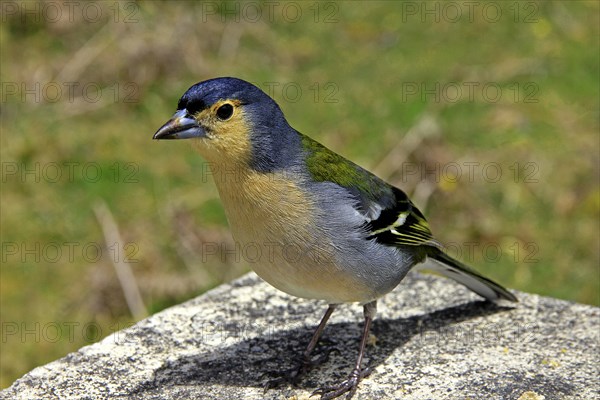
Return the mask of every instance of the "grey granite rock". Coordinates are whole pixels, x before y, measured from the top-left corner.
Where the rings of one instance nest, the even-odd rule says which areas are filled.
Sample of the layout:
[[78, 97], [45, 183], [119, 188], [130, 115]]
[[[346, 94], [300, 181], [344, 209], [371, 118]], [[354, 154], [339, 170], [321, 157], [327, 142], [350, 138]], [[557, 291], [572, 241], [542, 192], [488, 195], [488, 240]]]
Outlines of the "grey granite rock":
[[[264, 392], [262, 386], [271, 376], [291, 367], [306, 344], [326, 307], [322, 302], [292, 298], [276, 290], [250, 274], [183, 304], [170, 308], [52, 363], [34, 369], [0, 393], [1, 398], [36, 399], [68, 398], [91, 399], [114, 398], [153, 399], [307, 399], [316, 388], [344, 379], [355, 361], [362, 322], [362, 309], [356, 305], [345, 305], [336, 310], [324, 334], [324, 341], [319, 347], [335, 346], [341, 353], [332, 352], [328, 361], [312, 370], [296, 387], [287, 385]], [[450, 280], [411, 273], [399, 287], [381, 300], [365, 362], [375, 371], [362, 381], [354, 399], [600, 399], [599, 364], [599, 308], [519, 292], [520, 304], [501, 306], [486, 302]]]

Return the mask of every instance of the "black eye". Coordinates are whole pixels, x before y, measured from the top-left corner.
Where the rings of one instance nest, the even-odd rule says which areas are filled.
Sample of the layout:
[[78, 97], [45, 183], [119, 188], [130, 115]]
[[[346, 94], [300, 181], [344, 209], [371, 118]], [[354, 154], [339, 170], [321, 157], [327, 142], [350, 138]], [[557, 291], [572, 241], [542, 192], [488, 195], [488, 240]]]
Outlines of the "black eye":
[[224, 104], [217, 109], [216, 113], [218, 118], [222, 120], [226, 120], [230, 118], [232, 116], [233, 112], [233, 106], [230, 104]]

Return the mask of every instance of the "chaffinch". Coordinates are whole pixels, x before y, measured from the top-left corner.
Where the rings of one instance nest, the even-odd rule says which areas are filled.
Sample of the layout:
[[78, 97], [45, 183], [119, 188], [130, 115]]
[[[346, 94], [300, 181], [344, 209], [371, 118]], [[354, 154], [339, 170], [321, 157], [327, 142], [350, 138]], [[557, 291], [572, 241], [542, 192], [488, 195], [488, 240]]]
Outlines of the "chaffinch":
[[445, 253], [440, 243], [434, 239], [424, 216], [402, 191], [294, 129], [290, 126], [276, 102], [257, 87], [243, 80], [228, 77], [208, 80], [195, 84], [180, 99], [174, 116], [154, 134], [154, 139], [191, 139], [192, 144], [209, 163], [234, 238], [242, 246], [254, 246], [260, 256], [253, 260], [252, 268], [263, 279], [278, 289], [297, 297], [325, 300], [329, 306], [303, 355], [303, 362], [290, 376], [295, 380], [314, 365], [311, 355], [328, 320], [337, 304], [358, 302], [363, 305], [365, 322], [357, 361], [348, 379], [336, 386], [316, 390], [322, 399], [331, 399], [346, 393], [353, 395], [361, 378], [370, 372], [361, 365], [372, 319], [375, 315], [377, 299], [394, 289], [410, 269], [428, 259], [435, 261], [427, 266], [460, 283], [486, 299], [517, 301], [516, 297], [504, 288]]

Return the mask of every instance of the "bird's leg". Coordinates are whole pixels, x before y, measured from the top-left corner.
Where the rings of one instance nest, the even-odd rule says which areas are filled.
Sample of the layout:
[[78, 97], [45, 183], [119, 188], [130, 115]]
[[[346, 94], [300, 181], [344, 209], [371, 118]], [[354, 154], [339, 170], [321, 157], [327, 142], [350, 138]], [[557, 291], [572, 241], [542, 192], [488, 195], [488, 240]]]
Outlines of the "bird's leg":
[[372, 321], [376, 313], [376, 301], [364, 305], [364, 315], [365, 321], [357, 360], [354, 368], [348, 377], [349, 378], [336, 386], [321, 388], [312, 393], [314, 395], [321, 394], [321, 400], [326, 400], [333, 399], [345, 393], [349, 393], [346, 398], [349, 399], [355, 394], [358, 384], [362, 378], [370, 374], [371, 370], [368, 368], [362, 369], [361, 365], [369, 334]]
[[312, 367], [321, 363], [326, 360], [328, 353], [323, 357], [320, 357], [316, 360], [312, 360], [310, 356], [317, 345], [320, 337], [331, 315], [337, 306], [337, 305], [331, 303], [323, 316], [308, 345], [303, 354], [302, 364], [299, 369], [300, 375], [306, 372]]
[[313, 367], [327, 360], [329, 353], [329, 351], [315, 360], [310, 357], [317, 345], [320, 337], [331, 315], [337, 306], [334, 304], [330, 304], [314, 333], [308, 345], [302, 354], [299, 365], [290, 371], [287, 376], [278, 378], [267, 382], [266, 389], [277, 386], [285, 381], [289, 381], [295, 384], [298, 382], [299, 378]]

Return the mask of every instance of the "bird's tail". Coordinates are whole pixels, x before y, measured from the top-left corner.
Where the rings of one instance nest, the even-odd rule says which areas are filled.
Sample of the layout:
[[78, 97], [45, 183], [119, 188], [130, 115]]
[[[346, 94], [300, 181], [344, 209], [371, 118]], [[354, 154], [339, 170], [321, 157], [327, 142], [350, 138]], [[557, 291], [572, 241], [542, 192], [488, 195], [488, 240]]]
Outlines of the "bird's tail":
[[427, 256], [435, 262], [427, 263], [426, 269], [430, 269], [456, 281], [474, 292], [487, 299], [493, 301], [503, 299], [514, 302], [518, 302], [517, 298], [505, 288], [485, 277], [476, 271], [464, 264], [448, 255], [438, 248], [433, 248]]

